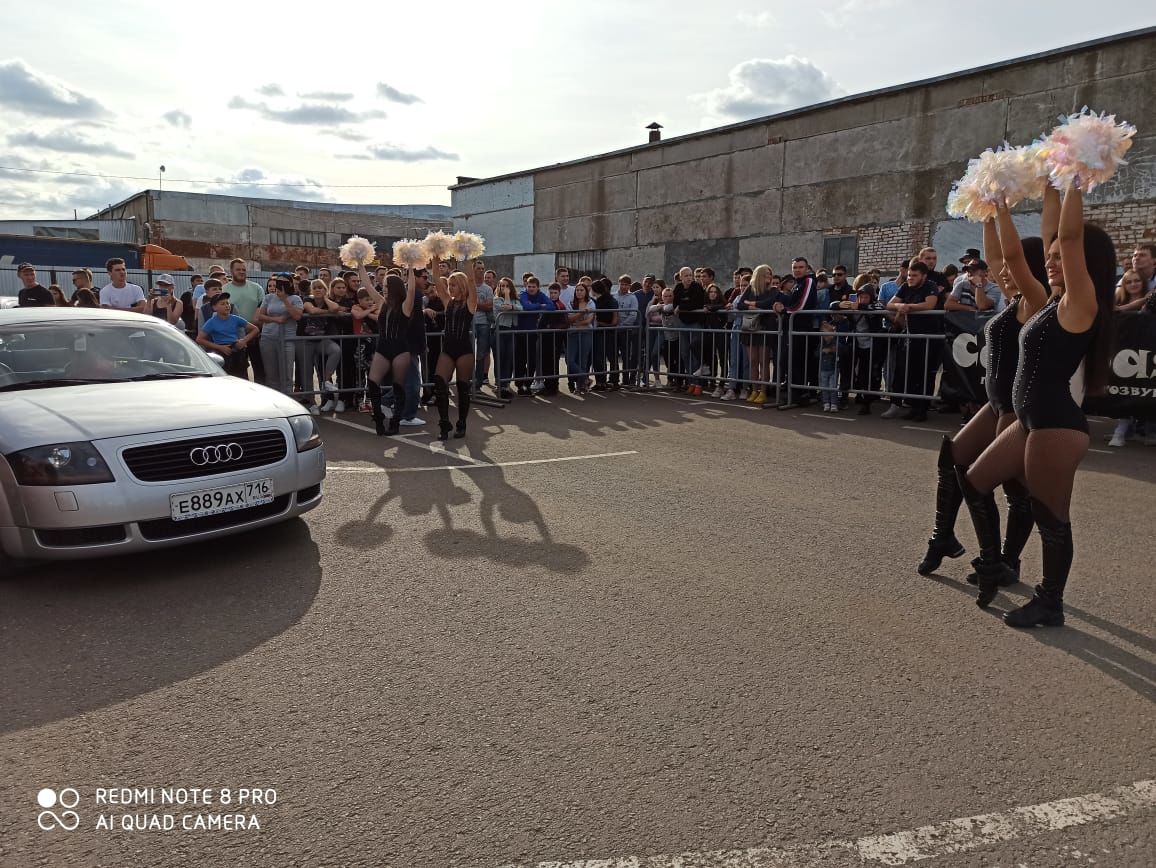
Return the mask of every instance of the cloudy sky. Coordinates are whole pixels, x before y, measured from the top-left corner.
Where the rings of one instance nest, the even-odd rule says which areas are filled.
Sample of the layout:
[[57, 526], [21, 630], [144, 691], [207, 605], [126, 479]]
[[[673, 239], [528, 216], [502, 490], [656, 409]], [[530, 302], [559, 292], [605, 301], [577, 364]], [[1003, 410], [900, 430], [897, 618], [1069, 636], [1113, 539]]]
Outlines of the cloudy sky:
[[102, 4], [60, 0], [52, 5], [51, 30], [26, 4], [1, 12], [0, 90], [0, 218], [82, 216], [152, 185], [163, 163], [166, 189], [362, 203], [449, 203], [447, 188], [459, 175], [485, 177], [572, 159], [645, 142], [645, 124], [658, 120], [670, 137], [828, 99], [925, 78], [1156, 24], [1156, 7], [1148, 0], [1098, 0], [1092, 17], [1086, 0], [1056, 0], [1046, 5], [1004, 0], [923, 0], [741, 0], [705, 5], [700, 0], [465, 3], [451, 0], [390, 13], [391, 4], [315, 6], [198, 0], [195, 15], [179, 5], [125, 0]]

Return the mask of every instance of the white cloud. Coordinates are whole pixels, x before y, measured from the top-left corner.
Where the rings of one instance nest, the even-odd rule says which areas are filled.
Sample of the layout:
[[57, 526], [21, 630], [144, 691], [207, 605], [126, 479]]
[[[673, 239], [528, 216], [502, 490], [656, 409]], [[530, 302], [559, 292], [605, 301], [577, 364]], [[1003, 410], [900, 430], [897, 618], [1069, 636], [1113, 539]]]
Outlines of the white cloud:
[[764, 10], [759, 12], [738, 12], [737, 17], [738, 21], [745, 26], [755, 28], [762, 29], [771, 27], [775, 22], [775, 17], [770, 11]]
[[335, 102], [346, 102], [351, 100], [355, 97], [353, 93], [328, 91], [313, 91], [315, 92], [299, 93], [298, 96], [304, 99], [313, 100]]
[[890, 10], [897, 6], [899, 0], [843, 0], [833, 11], [821, 10], [822, 15], [827, 25], [836, 28], [843, 28], [852, 24], [854, 19], [864, 15], [872, 15]]
[[227, 105], [230, 109], [255, 111], [267, 120], [296, 125], [309, 125], [326, 126], [344, 123], [353, 123], [386, 118], [385, 112], [374, 110], [355, 112], [341, 106], [308, 103], [286, 108], [274, 108], [263, 102], [254, 102], [239, 96], [233, 96]]
[[9, 134], [7, 138], [10, 145], [26, 147], [31, 149], [99, 156], [130, 158], [135, 156], [109, 141], [93, 141], [86, 139], [71, 129], [61, 128], [45, 135], [31, 131], [26, 131]]
[[74, 119], [88, 119], [109, 117], [112, 113], [97, 100], [36, 71], [19, 59], [0, 62], [0, 105], [30, 115]]
[[368, 141], [371, 137], [367, 134], [352, 129], [340, 128], [322, 128], [321, 134], [340, 138], [347, 141], [356, 142], [363, 142]]
[[334, 197], [327, 192], [320, 182], [310, 178], [290, 176], [270, 177], [261, 168], [249, 167], [238, 172], [231, 178], [217, 178], [218, 184], [212, 186], [211, 192], [226, 195], [249, 197], [283, 199], [296, 199], [320, 201], [335, 201]]
[[384, 82], [378, 82], [377, 87], [378, 95], [391, 102], [407, 105], [423, 102], [420, 98], [415, 95], [400, 91]]
[[367, 147], [367, 154], [336, 155], [340, 158], [345, 159], [390, 161], [410, 163], [429, 160], [441, 160], [456, 161], [460, 159], [458, 154], [442, 151], [430, 145], [419, 149], [405, 147], [393, 144], [381, 144]]
[[191, 125], [192, 117], [184, 111], [178, 109], [174, 109], [162, 115], [163, 119], [173, 126], [179, 128], [188, 129]]
[[257, 89], [257, 92], [265, 96], [280, 96], [284, 95], [284, 91], [280, 85], [274, 83], [270, 83], [262, 86]]
[[753, 59], [742, 62], [730, 70], [728, 86], [692, 97], [704, 105], [712, 116], [733, 120], [748, 119], [825, 101], [842, 94], [842, 89], [830, 76], [808, 59], [790, 55], [780, 60]]

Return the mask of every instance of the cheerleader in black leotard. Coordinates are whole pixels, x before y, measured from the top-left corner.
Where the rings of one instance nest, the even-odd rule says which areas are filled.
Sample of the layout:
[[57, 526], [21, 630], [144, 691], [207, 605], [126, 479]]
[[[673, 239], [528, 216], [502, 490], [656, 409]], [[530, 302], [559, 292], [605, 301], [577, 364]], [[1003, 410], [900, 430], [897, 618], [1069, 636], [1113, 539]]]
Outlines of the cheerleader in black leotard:
[[[437, 291], [445, 306], [445, 330], [434, 376], [435, 401], [439, 414], [439, 440], [447, 440], [452, 429], [456, 438], [464, 437], [470, 404], [470, 387], [474, 368], [473, 319], [477, 309], [476, 285], [462, 271], [455, 271], [447, 278], [437, 280]], [[448, 397], [448, 382], [456, 370], [456, 381], [458, 416], [456, 428], [449, 423]]]
[[[414, 272], [409, 269], [406, 281], [395, 274], [386, 275], [383, 295], [374, 286], [363, 266], [358, 266], [362, 284], [373, 299], [381, 305], [378, 317], [378, 339], [367, 380], [367, 388], [377, 434], [398, 435], [404, 400], [404, 386], [411, 359], [407, 338], [409, 331], [410, 319], [414, 314], [416, 285]], [[381, 391], [386, 379], [392, 374], [393, 408], [387, 429], [385, 425]]]
[[[916, 568], [921, 575], [929, 575], [939, 568], [944, 557], [959, 558], [966, 551], [955, 535], [955, 525], [963, 495], [958, 476], [994, 441], [997, 435], [1015, 421], [1011, 396], [1018, 359], [1018, 335], [1023, 324], [1046, 303], [1048, 280], [1045, 265], [1044, 243], [1039, 237], [1021, 240], [1008, 212], [1005, 208], [1000, 212], [998, 229], [992, 220], [983, 224], [984, 251], [1009, 303], [985, 328], [985, 342], [989, 356], [985, 381], [988, 403], [953, 437], [943, 437], [938, 460], [935, 523], [925, 556]], [[1006, 480], [1003, 485], [1008, 505], [1008, 517], [1003, 549], [986, 584], [1010, 585], [1018, 581], [1021, 552], [1031, 533], [1033, 523], [1028, 490], [1021, 480]], [[1045, 195], [1040, 229], [1047, 238], [1054, 235], [1059, 220], [1060, 200], [1058, 192], [1049, 187]], [[995, 533], [998, 538], [999, 516], [997, 512], [985, 518], [995, 523]], [[967, 577], [972, 584], [980, 581], [977, 571]], [[978, 572], [982, 559], [977, 558], [973, 564]]]
[[998, 531], [987, 518], [994, 513], [993, 488], [1009, 479], [1025, 479], [1031, 494], [1032, 514], [1039, 528], [1042, 544], [1042, 580], [1028, 604], [1004, 615], [1010, 627], [1063, 624], [1062, 597], [1072, 562], [1073, 548], [1069, 511], [1075, 473], [1090, 445], [1087, 423], [1071, 384], [1082, 364], [1088, 392], [1101, 391], [1107, 379], [1116, 270], [1115, 251], [1109, 236], [1098, 227], [1083, 222], [1082, 192], [1075, 186], [1068, 191], [1062, 205], [1058, 237], [1048, 250], [1047, 269], [1054, 298], [1025, 324], [1020, 334], [1020, 358], [1011, 398], [1017, 421], [1005, 429], [961, 477], [961, 484], [980, 542], [980, 605], [986, 605], [996, 595], [996, 587], [988, 580], [1000, 555]]

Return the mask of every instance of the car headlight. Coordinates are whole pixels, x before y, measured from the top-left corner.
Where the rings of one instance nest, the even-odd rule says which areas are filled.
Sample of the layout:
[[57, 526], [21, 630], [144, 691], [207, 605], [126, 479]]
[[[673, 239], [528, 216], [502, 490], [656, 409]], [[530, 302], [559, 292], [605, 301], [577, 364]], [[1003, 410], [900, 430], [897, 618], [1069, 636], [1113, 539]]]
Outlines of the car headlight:
[[87, 442], [75, 442], [36, 447], [12, 453], [6, 456], [18, 483], [27, 486], [70, 485], [114, 482], [114, 478], [106, 462], [93, 445]]
[[322, 443], [320, 432], [315, 419], [312, 415], [307, 413], [289, 417], [288, 420], [293, 432], [298, 453], [319, 447]]

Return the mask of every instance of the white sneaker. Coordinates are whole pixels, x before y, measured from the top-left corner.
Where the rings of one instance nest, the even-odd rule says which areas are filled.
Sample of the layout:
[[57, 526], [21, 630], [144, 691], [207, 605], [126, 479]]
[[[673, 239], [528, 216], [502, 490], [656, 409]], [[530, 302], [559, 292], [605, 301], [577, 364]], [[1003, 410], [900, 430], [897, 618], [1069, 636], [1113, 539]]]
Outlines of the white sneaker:
[[330, 393], [337, 392], [337, 387], [332, 383], [327, 381], [322, 383], [322, 391], [326, 393]]
[[423, 427], [426, 421], [418, 417], [415, 417], [411, 419], [402, 419], [399, 424], [405, 427]]
[[723, 394], [723, 390], [721, 386], [715, 389], [711, 394], [711, 398], [712, 397], [716, 399], [720, 399]]
[[320, 408], [320, 412], [329, 412], [333, 411], [335, 404], [335, 399], [329, 398], [322, 404]]
[[736, 399], [736, 394], [733, 389], [729, 389], [722, 395], [721, 400], [726, 401], [732, 401]]
[[738, 395], [738, 399], [742, 401], [746, 401], [750, 396], [750, 392], [749, 388], [744, 387]]
[[310, 414], [314, 416], [319, 416], [319, 410], [316, 405], [309, 405], [307, 409]]
[[893, 419], [902, 417], [905, 413], [904, 409], [901, 406], [893, 404], [885, 411], [880, 416], [880, 418], [887, 419]]
[[545, 386], [544, 381], [540, 379], [535, 379], [532, 383], [530, 388], [532, 392], [536, 393], [542, 391]]
[[702, 377], [706, 377], [710, 375], [710, 368], [706, 365], [702, 365], [696, 372], [696, 376]]
[[334, 409], [336, 413], [344, 413], [346, 410], [346, 405], [344, 401], [339, 399], [336, 402]]
[[383, 419], [388, 420], [392, 418], [393, 414], [392, 409], [388, 406], [383, 405], [382, 408]]
[[1126, 443], [1126, 437], [1122, 436], [1118, 433], [1113, 434], [1108, 443], [1108, 446], [1116, 448], [1124, 447]]

